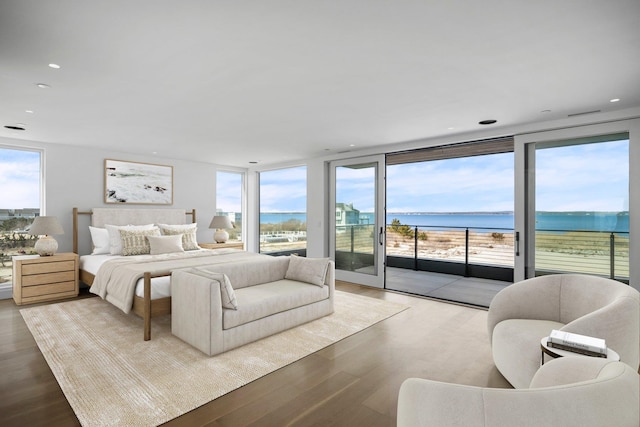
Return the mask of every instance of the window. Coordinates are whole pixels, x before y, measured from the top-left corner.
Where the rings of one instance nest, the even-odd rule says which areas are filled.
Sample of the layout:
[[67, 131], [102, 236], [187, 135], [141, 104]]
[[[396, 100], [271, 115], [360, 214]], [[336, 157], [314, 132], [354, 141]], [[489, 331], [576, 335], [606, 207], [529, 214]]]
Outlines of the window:
[[2, 197], [0, 197], [0, 284], [10, 282], [12, 278], [12, 255], [32, 253], [36, 238], [28, 234], [28, 230], [35, 217], [40, 215], [41, 202], [41, 151], [18, 149], [0, 146], [0, 185], [2, 189]]
[[535, 268], [536, 274], [555, 272], [572, 272], [594, 274], [625, 280], [629, 279], [629, 142], [627, 133], [582, 139], [536, 144], [535, 157]]
[[242, 232], [243, 228], [243, 182], [244, 174], [239, 172], [234, 172], [218, 171], [216, 175], [216, 215], [225, 215], [229, 217], [235, 227], [231, 230], [227, 230], [229, 234], [229, 241], [243, 241], [243, 236]]
[[306, 255], [306, 227], [307, 171], [306, 166], [261, 172], [259, 176], [260, 183], [259, 187], [260, 201], [260, 253], [287, 254], [296, 253], [300, 255]]
[[514, 263], [513, 247], [514, 207], [514, 155], [511, 151], [491, 154], [482, 153], [450, 158], [442, 156], [420, 162], [391, 164], [387, 166], [387, 256], [424, 259], [457, 263], [464, 263], [467, 257], [469, 264], [496, 266], [512, 270]]

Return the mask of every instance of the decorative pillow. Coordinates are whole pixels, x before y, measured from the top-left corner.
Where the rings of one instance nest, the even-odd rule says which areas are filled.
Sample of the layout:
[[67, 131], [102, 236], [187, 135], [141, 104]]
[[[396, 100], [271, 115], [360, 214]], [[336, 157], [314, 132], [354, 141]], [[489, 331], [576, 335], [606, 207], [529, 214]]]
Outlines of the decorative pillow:
[[177, 235], [161, 236], [146, 236], [149, 242], [151, 255], [180, 252], [184, 252], [182, 245], [182, 235], [178, 234]]
[[217, 273], [206, 270], [201, 269], [196, 267], [192, 271], [196, 274], [206, 277], [210, 279], [218, 281], [220, 283], [221, 303], [223, 308], [237, 310], [238, 307], [234, 289], [233, 288], [227, 275], [222, 273]]
[[92, 255], [103, 254], [110, 254], [110, 246], [109, 233], [105, 228], [101, 228], [89, 226], [92, 242], [93, 248]]
[[148, 254], [150, 253], [150, 245], [147, 236], [160, 236], [160, 230], [155, 226], [153, 229], [141, 230], [120, 230], [122, 241], [122, 255], [126, 256]]
[[108, 232], [109, 236], [110, 248], [110, 253], [113, 255], [122, 255], [122, 240], [119, 231], [122, 230], [136, 231], [137, 230], [147, 230], [157, 228], [154, 224], [141, 225], [139, 226], [135, 225], [117, 226], [113, 225], [105, 224], [105, 228]]
[[301, 281], [323, 287], [329, 263], [329, 258], [309, 258], [297, 256], [290, 256], [290, 262], [285, 277], [287, 279]]
[[173, 235], [182, 234], [182, 246], [185, 251], [196, 250], [201, 249], [197, 243], [197, 238], [196, 234], [197, 228], [197, 222], [192, 224], [175, 225], [159, 224], [158, 225], [160, 228], [162, 235]]

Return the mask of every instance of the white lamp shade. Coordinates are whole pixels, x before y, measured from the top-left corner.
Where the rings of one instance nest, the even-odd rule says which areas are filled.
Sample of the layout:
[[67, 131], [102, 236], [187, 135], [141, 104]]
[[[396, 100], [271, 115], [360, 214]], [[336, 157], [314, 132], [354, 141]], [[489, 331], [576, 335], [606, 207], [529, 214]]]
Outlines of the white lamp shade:
[[233, 228], [233, 225], [231, 221], [228, 216], [221, 216], [215, 215], [217, 216], [214, 216], [209, 226], [210, 229], [228, 229]]
[[56, 216], [37, 216], [34, 220], [29, 230], [29, 234], [37, 236], [46, 235], [53, 235], [64, 234], [64, 231]]

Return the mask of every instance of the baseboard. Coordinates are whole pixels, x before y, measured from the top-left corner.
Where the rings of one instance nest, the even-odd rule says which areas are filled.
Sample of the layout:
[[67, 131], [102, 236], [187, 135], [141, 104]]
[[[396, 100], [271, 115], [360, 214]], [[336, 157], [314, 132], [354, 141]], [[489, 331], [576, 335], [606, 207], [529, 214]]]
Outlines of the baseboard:
[[12, 297], [12, 284], [10, 283], [2, 283], [4, 284], [0, 284], [0, 300], [5, 299], [11, 299]]

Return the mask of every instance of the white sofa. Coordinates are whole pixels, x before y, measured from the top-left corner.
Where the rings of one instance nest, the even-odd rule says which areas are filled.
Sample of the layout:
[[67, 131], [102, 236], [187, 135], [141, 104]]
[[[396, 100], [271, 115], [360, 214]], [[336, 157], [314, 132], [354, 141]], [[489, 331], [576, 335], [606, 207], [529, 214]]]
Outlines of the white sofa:
[[335, 277], [335, 267], [333, 262], [327, 259], [312, 259], [300, 257], [275, 257], [265, 256], [249, 261], [243, 261], [208, 267], [193, 268], [174, 271], [171, 280], [172, 306], [172, 333], [208, 355], [215, 355], [324, 316], [332, 313], [334, 309]]
[[620, 355], [620, 359], [637, 371], [640, 361], [640, 293], [628, 285], [612, 280], [595, 276], [576, 274], [556, 274], [529, 279], [510, 285], [499, 292], [491, 302], [488, 314], [488, 330], [492, 348], [494, 363], [503, 376], [516, 388], [527, 388], [540, 365], [541, 356], [540, 341], [554, 329], [605, 339], [607, 345]]
[[545, 363], [535, 374], [528, 389], [497, 389], [476, 387], [412, 378], [405, 381], [400, 388], [398, 404], [397, 427], [455, 426], [464, 427], [539, 427], [543, 426], [582, 427], [614, 426], [619, 427], [638, 427], [640, 423], [640, 376], [625, 363], [584, 356], [560, 358]]

